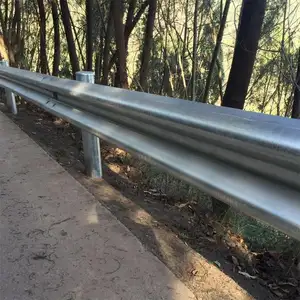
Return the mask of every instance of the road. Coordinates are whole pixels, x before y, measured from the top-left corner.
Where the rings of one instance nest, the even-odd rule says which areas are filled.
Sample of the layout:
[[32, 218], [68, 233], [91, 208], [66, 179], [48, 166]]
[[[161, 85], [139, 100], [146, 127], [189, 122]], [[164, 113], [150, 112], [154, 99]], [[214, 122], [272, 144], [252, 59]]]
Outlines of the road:
[[0, 300], [55, 300], [103, 300], [107, 299], [126, 300], [154, 299], [179, 300], [195, 299], [193, 293], [178, 279], [169, 270], [165, 265], [152, 254], [146, 250], [137, 238], [124, 226], [83, 187], [16, 125], [0, 112], [0, 278]]

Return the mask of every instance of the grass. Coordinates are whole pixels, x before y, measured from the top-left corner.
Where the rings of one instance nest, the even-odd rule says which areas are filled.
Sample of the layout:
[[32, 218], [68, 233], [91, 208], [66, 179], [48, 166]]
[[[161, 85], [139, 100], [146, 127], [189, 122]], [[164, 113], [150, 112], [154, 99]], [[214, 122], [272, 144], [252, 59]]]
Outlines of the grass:
[[[212, 209], [210, 196], [204, 193], [197, 188], [163, 171], [157, 167], [145, 162], [139, 157], [128, 155], [123, 155], [123, 163], [130, 165], [134, 165], [139, 171], [139, 183], [145, 190], [150, 189], [155, 189], [162, 194], [166, 194], [166, 202], [170, 205], [189, 202], [194, 204], [200, 212], [204, 210]], [[300, 242], [296, 241], [292, 238], [268, 225], [253, 218], [245, 215], [230, 208], [224, 220], [232, 233], [239, 235], [244, 239], [249, 249], [256, 252], [266, 251], [290, 252], [292, 251], [297, 257], [300, 252]]]
[[296, 241], [292, 238], [268, 225], [255, 219], [233, 210], [230, 210], [228, 213], [226, 218], [232, 231], [233, 232], [243, 237], [248, 246], [252, 251], [256, 251], [258, 252], [267, 250], [271, 251], [284, 252], [288, 252], [292, 251], [296, 256], [300, 250], [300, 242]]

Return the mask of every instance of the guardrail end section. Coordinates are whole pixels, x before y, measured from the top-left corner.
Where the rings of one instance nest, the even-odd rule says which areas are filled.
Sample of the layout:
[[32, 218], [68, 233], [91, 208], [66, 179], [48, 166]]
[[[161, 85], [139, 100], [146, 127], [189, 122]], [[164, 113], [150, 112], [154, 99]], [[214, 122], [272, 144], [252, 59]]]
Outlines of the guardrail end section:
[[[12, 114], [16, 115], [17, 113], [17, 107], [14, 93], [8, 89], [5, 89], [6, 104], [9, 109], [10, 110]], [[1, 60], [0, 63], [0, 65], [7, 67], [9, 66], [9, 65], [8, 61], [4, 60]]]

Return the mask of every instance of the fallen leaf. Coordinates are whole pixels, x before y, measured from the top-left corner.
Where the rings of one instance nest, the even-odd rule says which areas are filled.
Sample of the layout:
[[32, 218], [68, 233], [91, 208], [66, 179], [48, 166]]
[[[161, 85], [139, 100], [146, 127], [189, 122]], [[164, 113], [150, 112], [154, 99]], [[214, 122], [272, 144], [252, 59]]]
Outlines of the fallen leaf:
[[248, 272], [238, 271], [238, 273], [242, 275], [248, 279], [255, 279], [258, 277], [254, 276], [253, 276], [247, 273]]
[[238, 266], [239, 265], [239, 261], [238, 260], [235, 256], [231, 256], [232, 261], [235, 266]]
[[182, 208], [183, 208], [188, 205], [189, 205], [189, 202], [185, 203], [184, 203], [177, 205], [176, 206], [181, 209]]
[[288, 286], [297, 287], [298, 286], [297, 283], [289, 282], [279, 282], [278, 284], [279, 286], [283, 286], [288, 285]]
[[213, 238], [208, 237], [204, 237], [204, 239], [212, 243], [216, 243], [216, 240]]
[[195, 276], [197, 275], [198, 271], [199, 270], [193, 269], [191, 272], [192, 275]]
[[286, 296], [278, 290], [271, 290], [274, 294], [280, 298], [284, 298]]

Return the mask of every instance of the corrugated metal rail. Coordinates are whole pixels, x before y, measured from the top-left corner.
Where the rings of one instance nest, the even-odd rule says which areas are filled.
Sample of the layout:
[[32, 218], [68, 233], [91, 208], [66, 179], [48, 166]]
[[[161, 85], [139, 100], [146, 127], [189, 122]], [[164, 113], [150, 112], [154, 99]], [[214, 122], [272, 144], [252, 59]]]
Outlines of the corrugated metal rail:
[[[300, 122], [297, 120], [237, 110], [154, 95], [59, 78], [3, 66], [0, 69], [0, 85], [7, 90], [9, 108], [14, 108], [12, 92], [39, 106], [47, 111], [72, 123], [83, 130], [89, 137], [84, 148], [87, 167], [98, 171], [96, 176], [101, 176], [101, 160], [97, 157], [100, 152], [96, 138], [100, 137], [128, 150], [142, 154], [145, 160], [159, 165], [176, 176], [198, 187], [203, 191], [219, 199], [245, 213], [268, 223], [300, 241]], [[85, 72], [79, 72], [78, 79], [92, 75]]]

